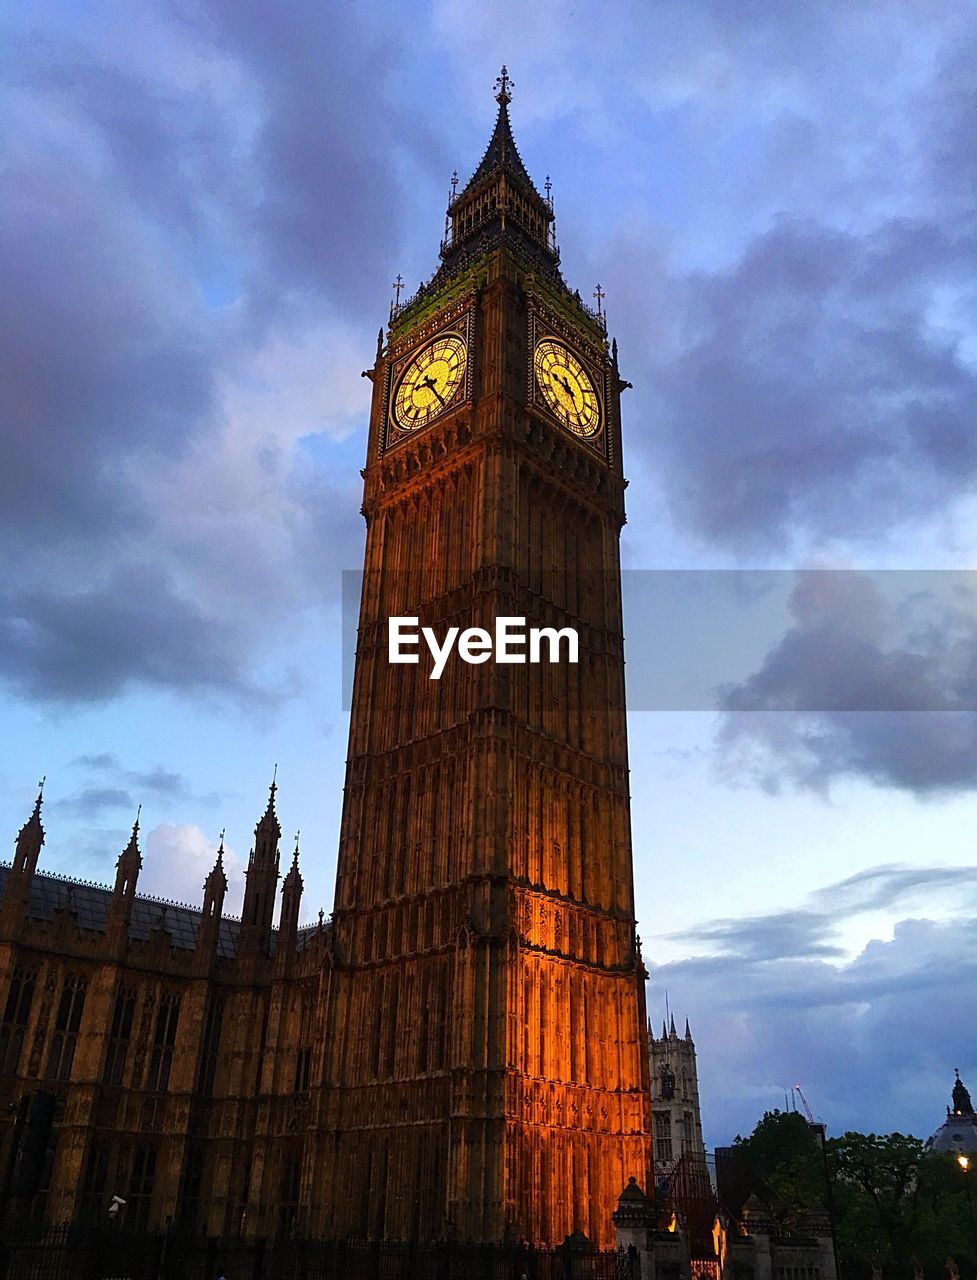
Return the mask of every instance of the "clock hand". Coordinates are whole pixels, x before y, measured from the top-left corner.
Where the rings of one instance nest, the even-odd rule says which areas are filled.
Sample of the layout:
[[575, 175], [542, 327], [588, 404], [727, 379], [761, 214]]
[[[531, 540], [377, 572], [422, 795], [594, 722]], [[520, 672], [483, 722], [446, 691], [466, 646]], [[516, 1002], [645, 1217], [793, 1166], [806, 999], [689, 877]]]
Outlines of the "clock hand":
[[435, 381], [429, 374], [421, 382], [420, 386], [424, 386], [431, 390], [443, 407], [447, 405], [442, 395], [438, 391]]
[[569, 394], [574, 403], [576, 403], [576, 394], [572, 387], [564, 376], [558, 376], [558, 380], [567, 394]]

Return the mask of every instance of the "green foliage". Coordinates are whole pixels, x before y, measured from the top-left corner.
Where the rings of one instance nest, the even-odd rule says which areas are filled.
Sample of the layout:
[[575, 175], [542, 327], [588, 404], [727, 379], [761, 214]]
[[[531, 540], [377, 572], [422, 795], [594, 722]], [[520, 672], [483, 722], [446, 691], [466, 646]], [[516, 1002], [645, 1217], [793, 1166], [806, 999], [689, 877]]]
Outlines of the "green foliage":
[[[827, 1171], [820, 1143], [803, 1117], [795, 1112], [768, 1111], [748, 1138], [736, 1140], [760, 1196], [779, 1229], [786, 1234], [804, 1230], [808, 1216], [823, 1217], [827, 1208], [827, 1179], [830, 1175], [832, 1205], [839, 1255], [859, 1264], [900, 1264], [908, 1269], [914, 1260], [931, 1267], [942, 1267], [948, 1256], [977, 1265], [977, 1167], [966, 1175], [952, 1156], [925, 1154], [922, 1141], [904, 1134], [875, 1135], [850, 1132], [826, 1142]], [[969, 1198], [967, 1177], [974, 1179]]]
[[823, 1212], [825, 1196], [823, 1161], [818, 1141], [804, 1117], [797, 1113], [775, 1111], [767, 1112], [747, 1139], [737, 1138], [736, 1142], [776, 1225], [785, 1235], [797, 1231], [811, 1212]]
[[940, 1264], [949, 1256], [975, 1261], [974, 1226], [964, 1175], [952, 1157], [925, 1154], [921, 1140], [898, 1133], [883, 1135], [848, 1133], [827, 1143], [833, 1181], [839, 1251], [845, 1256], [865, 1261]]

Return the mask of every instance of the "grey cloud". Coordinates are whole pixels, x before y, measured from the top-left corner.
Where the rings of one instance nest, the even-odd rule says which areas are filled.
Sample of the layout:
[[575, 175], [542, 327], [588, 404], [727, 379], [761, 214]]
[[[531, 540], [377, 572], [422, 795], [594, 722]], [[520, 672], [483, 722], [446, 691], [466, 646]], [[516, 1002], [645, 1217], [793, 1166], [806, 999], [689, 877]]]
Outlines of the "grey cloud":
[[713, 921], [682, 933], [670, 936], [692, 944], [704, 944], [725, 954], [734, 955], [744, 961], [761, 961], [788, 956], [832, 958], [843, 954], [842, 949], [830, 940], [834, 931], [831, 916], [811, 911], [797, 910], [770, 915]]
[[82, 790], [67, 798], [54, 802], [52, 808], [69, 816], [88, 820], [98, 818], [107, 810], [130, 809], [134, 811], [135, 807], [129, 791], [111, 787], [90, 787]]
[[95, 701], [113, 697], [139, 683], [180, 690], [230, 690], [247, 699], [259, 697], [240, 661], [240, 638], [220, 620], [203, 614], [198, 607], [178, 594], [166, 573], [160, 569], [125, 567], [96, 587], [57, 594], [36, 590], [0, 599], [0, 639], [4, 656], [2, 673], [14, 691], [26, 697], [72, 701]]
[[923, 518], [969, 490], [977, 465], [977, 442], [971, 429], [977, 377], [954, 329], [942, 332], [931, 323], [932, 308], [944, 289], [956, 295], [977, 257], [977, 240], [921, 221], [895, 221], [862, 236], [786, 216], [750, 244], [736, 264], [724, 272], [687, 278], [680, 291], [683, 322], [675, 351], [649, 371], [661, 405], [662, 428], [646, 442], [663, 473], [674, 520], [707, 540], [743, 550], [789, 546], [798, 534], [813, 538], [883, 536], [895, 520]]
[[931, 904], [936, 897], [951, 891], [957, 910], [977, 910], [977, 867], [907, 866], [896, 864], [871, 867], [811, 894], [806, 905], [799, 908], [756, 915], [709, 921], [668, 937], [750, 964], [768, 961], [830, 959], [844, 954], [836, 939], [839, 926], [851, 918], [869, 912], [886, 911], [890, 914]]
[[[793, 623], [751, 676], [725, 689], [722, 705], [725, 714], [719, 740], [722, 762], [731, 773], [751, 773], [770, 789], [788, 783], [825, 791], [839, 777], [854, 776], [921, 795], [970, 789], [977, 785], [977, 667], [977, 618], [968, 574], [871, 575], [819, 572], [800, 574], [791, 601]], [[889, 577], [905, 584], [899, 599], [885, 599], [877, 584]]]
[[[707, 1143], [721, 1143], [750, 1130], [765, 1109], [783, 1105], [783, 1090], [800, 1080], [812, 1104], [836, 1135], [850, 1126], [884, 1132], [899, 1129], [925, 1137], [941, 1123], [955, 1065], [977, 1079], [972, 1030], [977, 1012], [977, 962], [962, 941], [972, 936], [977, 920], [974, 908], [977, 868], [875, 867], [819, 891], [800, 909], [749, 918], [709, 922], [682, 936], [692, 944], [718, 945], [716, 952], [658, 966], [651, 965], [652, 1004], [656, 1009], [666, 988], [676, 1011], [689, 1015], [696, 1042]], [[912, 906], [925, 909], [933, 894], [952, 889], [954, 909], [951, 919], [909, 918], [896, 923], [891, 941], [872, 940], [853, 960], [825, 953], [823, 941], [839, 922], [861, 911]]]
[[148, 770], [133, 770], [125, 768], [116, 754], [105, 752], [78, 756], [70, 763], [87, 771], [104, 775], [108, 778], [124, 780], [126, 785], [141, 791], [148, 791], [160, 796], [179, 798], [189, 794], [189, 786], [184, 776], [159, 764]]

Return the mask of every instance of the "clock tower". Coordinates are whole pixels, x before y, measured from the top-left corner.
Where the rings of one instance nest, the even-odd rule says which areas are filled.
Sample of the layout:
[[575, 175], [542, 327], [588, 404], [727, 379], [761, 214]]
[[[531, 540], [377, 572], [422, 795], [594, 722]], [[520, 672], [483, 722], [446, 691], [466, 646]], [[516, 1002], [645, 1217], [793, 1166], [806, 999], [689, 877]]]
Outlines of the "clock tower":
[[[603, 1248], [613, 1244], [611, 1213], [630, 1176], [650, 1186], [650, 1108], [642, 965], [634, 920], [619, 550], [624, 514], [618, 371], [601, 315], [590, 310], [561, 278], [551, 199], [537, 191], [517, 152], [509, 123], [510, 82], [504, 68], [497, 86], [498, 118], [486, 152], [466, 187], [452, 190], [439, 270], [414, 297], [395, 306], [375, 363], [363, 506], [367, 536], [334, 914], [320, 1005], [326, 1012], [317, 1073], [323, 1089], [317, 1118], [315, 1234], [409, 1240], [522, 1238], [551, 1247], [578, 1229]], [[414, 616], [441, 636], [449, 626], [494, 628], [496, 617], [525, 617], [527, 627], [572, 627], [579, 636], [579, 661], [516, 665], [450, 659], [440, 680], [425, 666], [389, 662], [387, 620]]]

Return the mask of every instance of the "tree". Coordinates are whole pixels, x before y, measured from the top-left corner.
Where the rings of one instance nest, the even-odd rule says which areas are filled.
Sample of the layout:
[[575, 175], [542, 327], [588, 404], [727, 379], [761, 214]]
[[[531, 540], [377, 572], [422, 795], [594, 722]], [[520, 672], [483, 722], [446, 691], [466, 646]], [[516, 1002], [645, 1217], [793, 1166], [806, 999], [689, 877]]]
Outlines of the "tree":
[[941, 1265], [948, 1255], [972, 1260], [975, 1252], [963, 1177], [952, 1157], [926, 1154], [921, 1140], [898, 1133], [879, 1135], [850, 1132], [828, 1142], [829, 1165], [835, 1188], [838, 1246], [843, 1256], [863, 1261], [909, 1264], [913, 1261]]
[[736, 1138], [736, 1144], [752, 1176], [755, 1188], [765, 1202], [773, 1220], [785, 1235], [798, 1230], [810, 1214], [824, 1212], [825, 1184], [822, 1157], [818, 1140], [807, 1121], [799, 1113], [774, 1110], [765, 1114], [748, 1138]]

